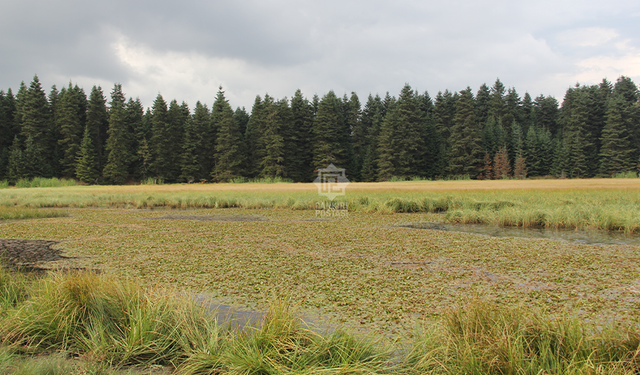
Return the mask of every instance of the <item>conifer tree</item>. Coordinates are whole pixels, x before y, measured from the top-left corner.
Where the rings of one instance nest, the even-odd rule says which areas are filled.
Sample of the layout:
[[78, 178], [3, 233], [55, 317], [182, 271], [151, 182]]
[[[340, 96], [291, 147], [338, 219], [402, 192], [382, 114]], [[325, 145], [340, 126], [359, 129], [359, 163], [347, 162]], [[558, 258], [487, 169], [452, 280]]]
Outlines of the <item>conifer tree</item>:
[[456, 114], [454, 120], [454, 125], [451, 130], [451, 134], [450, 141], [451, 147], [449, 163], [449, 175], [468, 175], [474, 179], [482, 169], [482, 157], [478, 125], [475, 114], [475, 106], [473, 94], [469, 87], [460, 92], [458, 101], [456, 103]]
[[525, 179], [527, 175], [527, 168], [526, 164], [525, 159], [521, 153], [518, 153], [515, 159], [514, 168], [514, 176], [518, 179]]
[[559, 137], [554, 139], [553, 144], [553, 161], [550, 169], [550, 173], [560, 178], [566, 178], [569, 171], [569, 165], [568, 161], [569, 153], [569, 148], [567, 144], [563, 138]]
[[529, 93], [526, 91], [522, 101], [521, 114], [522, 112], [522, 122], [521, 122], [523, 134], [528, 135], [529, 127], [535, 124], [533, 101]]
[[180, 106], [175, 99], [170, 102], [167, 114], [167, 130], [170, 141], [165, 144], [164, 154], [168, 163], [166, 173], [164, 177], [167, 182], [174, 182], [178, 181], [181, 171], [181, 160], [184, 131], [184, 127], [187, 120], [190, 115], [190, 111], [186, 103], [183, 102]]
[[298, 182], [305, 182], [310, 181], [309, 176], [314, 172], [311, 168], [312, 156], [312, 143], [311, 132], [313, 121], [313, 108], [311, 103], [303, 96], [301, 91], [297, 90], [291, 100], [292, 125], [295, 138], [288, 147], [291, 151], [291, 155], [295, 155], [294, 159], [289, 158], [288, 162], [289, 166], [289, 177]]
[[25, 149], [23, 153], [24, 169], [23, 178], [32, 178], [36, 177], [45, 176], [45, 172], [43, 170], [44, 167], [39, 163], [43, 158], [40, 148], [37, 147], [32, 137], [28, 137], [25, 142]]
[[423, 163], [425, 159], [424, 138], [423, 130], [424, 122], [424, 114], [421, 110], [417, 95], [408, 84], [404, 85], [394, 109], [397, 113], [399, 123], [397, 127], [400, 139], [404, 140], [398, 150], [398, 174], [403, 177], [421, 177], [425, 176]]
[[144, 180], [146, 179], [151, 169], [152, 161], [152, 157], [149, 145], [148, 144], [147, 139], [143, 137], [140, 143], [139, 147], [137, 151], [137, 158], [139, 162], [139, 171], [141, 179]]
[[62, 90], [58, 97], [55, 114], [55, 123], [60, 136], [58, 143], [61, 149], [61, 158], [60, 163], [62, 176], [67, 177], [75, 176], [76, 172], [77, 155], [80, 149], [80, 144], [82, 140], [86, 119], [86, 97], [83, 90], [77, 86], [73, 87], [70, 81], [68, 88]]
[[491, 89], [489, 104], [489, 109], [488, 116], [493, 117], [498, 121], [504, 121], [503, 117], [507, 112], [507, 106], [505, 98], [505, 87], [498, 77]]
[[399, 123], [398, 118], [398, 112], [394, 110], [394, 105], [393, 105], [387, 109], [387, 113], [381, 125], [378, 141], [378, 156], [377, 163], [378, 169], [377, 173], [379, 181], [387, 181], [394, 177], [398, 177], [398, 159], [396, 153], [396, 151], [402, 146], [398, 144], [397, 127]]
[[106, 104], [106, 99], [100, 86], [93, 86], [89, 98], [87, 105], [86, 124], [89, 128], [96, 154], [96, 160], [99, 170], [102, 170], [106, 161], [104, 155], [104, 147], [106, 142], [109, 120], [109, 116]]
[[0, 150], [4, 149], [8, 150], [11, 146], [14, 139], [15, 135], [19, 134], [19, 129], [15, 119], [16, 115], [16, 100], [10, 88], [9, 87], [6, 94], [2, 91], [0, 91]]
[[602, 132], [602, 146], [600, 152], [600, 174], [604, 176], [610, 176], [616, 173], [626, 172], [634, 169], [636, 159], [633, 156], [633, 150], [630, 143], [629, 129], [629, 109], [627, 104], [623, 95], [618, 93], [613, 95], [608, 104], [607, 117], [606, 124]]
[[266, 116], [264, 107], [269, 104], [265, 102], [272, 102], [272, 98], [268, 95], [265, 96], [265, 101], [258, 95], [255, 99], [245, 133], [245, 138], [247, 153], [246, 173], [248, 177], [254, 178], [260, 175], [261, 171], [261, 164], [264, 157], [264, 145], [262, 135], [264, 125], [265, 117]]
[[540, 94], [534, 101], [534, 116], [537, 124], [544, 129], [549, 130], [554, 138], [556, 137], [559, 131], [558, 118], [559, 115], [558, 102], [553, 96], [546, 97]]
[[106, 145], [107, 160], [103, 172], [103, 176], [108, 183], [113, 184], [123, 184], [126, 180], [128, 174], [128, 170], [132, 157], [130, 153], [130, 142], [132, 137], [128, 130], [128, 125], [126, 122], [125, 97], [120, 84], [115, 84], [111, 94], [111, 98], [109, 114], [109, 122], [108, 137]]
[[491, 156], [488, 151], [485, 151], [484, 162], [483, 174], [483, 178], [489, 180], [493, 179], [494, 175], [493, 170], [493, 160]]
[[[320, 101], [318, 107], [318, 111], [313, 125], [312, 132], [314, 138], [312, 166], [314, 171], [332, 164], [338, 168], [345, 168], [348, 166], [347, 151], [344, 147], [344, 120], [341, 113], [341, 101], [336, 96], [333, 91], [329, 91]], [[349, 171], [347, 169], [347, 176]]]
[[284, 109], [280, 102], [276, 103], [269, 98], [265, 98], [264, 117], [262, 132], [262, 142], [264, 146], [264, 156], [261, 162], [261, 171], [260, 176], [264, 178], [268, 178], [285, 177], [285, 139], [283, 135], [284, 127], [283, 119], [279, 112]]
[[151, 171], [154, 176], [163, 180], [168, 180], [171, 176], [171, 159], [167, 152], [170, 148], [169, 143], [172, 142], [169, 128], [168, 107], [162, 96], [159, 93], [153, 104], [151, 121], [152, 123], [152, 135], [149, 143], [149, 147], [151, 155]]
[[439, 92], [436, 97], [434, 105], [434, 122], [440, 142], [436, 155], [436, 160], [439, 161], [439, 165], [434, 166], [435, 174], [437, 176], [443, 177], [448, 171], [450, 152], [451, 147], [450, 142], [451, 129], [453, 128], [454, 119], [456, 112], [456, 103], [458, 95], [454, 95], [446, 89], [444, 93]]
[[130, 144], [130, 164], [128, 167], [128, 173], [138, 180], [141, 176], [141, 161], [138, 152], [141, 146], [141, 142], [145, 138], [144, 134], [146, 134], [144, 116], [144, 109], [139, 98], [134, 100], [130, 97], [125, 106], [127, 129], [131, 137]]
[[507, 179], [510, 175], [511, 169], [506, 146], [499, 147], [499, 149], [494, 158], [494, 175], [496, 179]]
[[524, 139], [522, 131], [520, 124], [513, 120], [511, 127], [510, 146], [510, 160], [514, 161], [518, 154], [524, 154]]
[[181, 161], [181, 181], [200, 181], [209, 179], [210, 169], [210, 155], [212, 151], [211, 147], [208, 143], [208, 138], [210, 130], [210, 114], [207, 107], [198, 101], [195, 107], [193, 116], [186, 121], [185, 126], [184, 140], [182, 147], [183, 151]]
[[10, 157], [9, 155], [8, 165], [7, 176], [9, 180], [15, 182], [20, 179], [26, 177], [26, 162], [23, 153], [20, 140], [16, 134], [10, 150]]
[[212, 121], [216, 130], [215, 163], [215, 167], [211, 177], [216, 181], [221, 182], [227, 182], [239, 177], [243, 176], [244, 155], [242, 153], [242, 138], [237, 124], [234, 118], [232, 109], [225, 97], [221, 87], [220, 86], [212, 111]]
[[541, 166], [541, 149], [540, 144], [538, 137], [538, 133], [535, 126], [530, 126], [525, 138], [524, 157], [527, 162], [529, 174], [531, 176], [538, 176], [542, 175]]
[[438, 167], [441, 163], [440, 144], [445, 141], [440, 138], [435, 121], [435, 106], [427, 91], [417, 97], [422, 113], [422, 129], [423, 159], [420, 163], [422, 163], [421, 167], [421, 176], [431, 179], [435, 178], [438, 173]]
[[88, 184], [96, 182], [99, 176], [99, 172], [95, 149], [93, 142], [91, 131], [88, 124], [86, 125], [83, 137], [77, 158], [75, 176], [81, 181]]
[[195, 129], [195, 123], [192, 118], [189, 118], [185, 124], [184, 134], [182, 146], [181, 161], [181, 172], [179, 180], [185, 182], [191, 183], [199, 180], [201, 166], [199, 162], [197, 153], [198, 143], [198, 136]]
[[486, 123], [489, 117], [491, 96], [491, 92], [488, 86], [484, 82], [478, 91], [476, 95], [476, 107], [477, 119], [480, 124], [483, 125]]
[[362, 147], [364, 153], [362, 160], [362, 165], [360, 173], [361, 180], [369, 182], [377, 180], [377, 157], [378, 140], [382, 118], [381, 112], [382, 100], [377, 94], [375, 97], [370, 94], [363, 109], [360, 124], [361, 129], [360, 131], [361, 135], [359, 136], [362, 140]]
[[19, 113], [21, 116], [21, 134], [23, 139], [32, 138], [34, 151], [33, 156], [41, 158], [33, 161], [37, 166], [38, 175], [30, 177], [53, 177], [53, 171], [51, 160], [55, 146], [53, 145], [52, 126], [52, 121], [50, 113], [49, 106], [46, 96], [36, 75], [30, 85], [26, 92], [21, 93]]

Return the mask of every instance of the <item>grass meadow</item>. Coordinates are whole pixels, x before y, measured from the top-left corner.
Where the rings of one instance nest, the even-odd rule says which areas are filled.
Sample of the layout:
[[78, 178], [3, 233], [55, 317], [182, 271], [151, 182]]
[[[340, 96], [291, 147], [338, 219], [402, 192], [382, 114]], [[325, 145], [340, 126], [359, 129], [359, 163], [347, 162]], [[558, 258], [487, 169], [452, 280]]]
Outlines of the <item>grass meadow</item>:
[[[594, 245], [545, 239], [500, 237], [402, 227], [409, 222], [483, 223], [506, 226], [566, 228], [618, 231], [634, 236], [640, 225], [640, 180], [634, 179], [407, 182], [349, 184], [345, 196], [336, 198], [349, 212], [318, 210], [324, 201], [313, 184], [257, 184], [106, 186], [80, 186], [0, 189], [0, 211], [57, 213], [0, 219], [0, 238], [55, 240], [66, 258], [37, 265], [56, 270], [47, 276], [32, 276], [4, 270], [0, 277], [0, 373], [147, 373], [153, 370], [191, 374], [314, 374], [318, 373], [457, 374], [634, 374], [640, 367], [640, 247], [617, 245]], [[265, 312], [262, 324], [240, 332], [217, 320], [194, 297], [200, 294], [214, 302]]]

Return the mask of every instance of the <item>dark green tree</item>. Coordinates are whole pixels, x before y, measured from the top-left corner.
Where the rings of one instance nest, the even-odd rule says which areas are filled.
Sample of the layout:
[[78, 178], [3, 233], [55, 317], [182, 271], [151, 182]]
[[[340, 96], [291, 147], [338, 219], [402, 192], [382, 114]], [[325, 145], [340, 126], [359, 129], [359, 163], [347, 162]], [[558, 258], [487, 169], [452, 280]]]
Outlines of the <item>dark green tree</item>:
[[600, 174], [604, 176], [610, 176], [616, 173], [631, 171], [635, 169], [636, 161], [633, 157], [634, 151], [630, 143], [629, 124], [630, 126], [629, 105], [625, 102], [626, 98], [621, 94], [617, 93], [608, 101], [607, 119], [606, 124], [602, 132], [600, 155]]
[[285, 139], [283, 135], [285, 124], [284, 119], [280, 112], [285, 110], [286, 102], [284, 106], [278, 102], [273, 102], [270, 97], [266, 96], [264, 104], [264, 120], [262, 124], [262, 143], [264, 147], [264, 155], [260, 165], [261, 169], [260, 176], [265, 178], [286, 177], [285, 166]]
[[[348, 154], [348, 150], [344, 148], [345, 143], [344, 136], [344, 120], [341, 109], [341, 100], [337, 97], [333, 91], [329, 91], [322, 99], [319, 103], [316, 117], [313, 125], [312, 132], [314, 139], [312, 165], [314, 171], [332, 164], [338, 168], [345, 168], [349, 165]], [[347, 169], [347, 177], [349, 172]]]
[[21, 134], [23, 139], [31, 138], [33, 143], [33, 156], [41, 159], [33, 160], [37, 165], [36, 169], [38, 174], [31, 177], [53, 177], [53, 169], [51, 160], [54, 155], [53, 150], [55, 149], [52, 131], [53, 124], [48, 103], [47, 98], [36, 75], [25, 93], [21, 93], [19, 108], [19, 115], [21, 115]]
[[183, 144], [183, 149], [181, 169], [181, 179], [184, 181], [200, 181], [209, 179], [211, 168], [211, 155], [213, 152], [209, 140], [211, 120], [211, 116], [207, 106], [198, 101], [195, 107], [193, 116], [185, 123], [185, 134]]
[[491, 96], [491, 92], [488, 86], [484, 82], [479, 89], [476, 95], [476, 110], [478, 122], [482, 125], [486, 123], [489, 118], [490, 106]]
[[61, 158], [60, 163], [62, 176], [67, 177], [73, 177], [76, 173], [76, 169], [77, 157], [82, 139], [86, 121], [86, 111], [87, 101], [83, 90], [77, 86], [73, 87], [70, 81], [68, 88], [62, 90], [59, 95], [55, 107], [55, 124], [60, 137], [57, 142], [60, 147]]
[[107, 157], [105, 166], [103, 172], [103, 176], [108, 183], [113, 184], [121, 184], [125, 183], [128, 173], [128, 168], [131, 162], [132, 156], [130, 152], [130, 142], [132, 137], [129, 131], [128, 125], [126, 121], [125, 98], [120, 84], [115, 84], [111, 94], [111, 98], [109, 114], [109, 122], [108, 137], [106, 145], [106, 151]]
[[314, 172], [311, 168], [312, 158], [312, 139], [311, 132], [314, 114], [312, 105], [302, 94], [301, 90], [298, 89], [295, 93], [291, 100], [292, 128], [293, 138], [290, 139], [288, 147], [293, 158], [289, 157], [288, 163], [289, 167], [288, 176], [297, 182], [310, 182], [309, 176]]
[[450, 138], [451, 150], [449, 165], [449, 175], [468, 175], [474, 179], [483, 169], [483, 153], [480, 146], [480, 136], [475, 111], [475, 104], [473, 94], [469, 87], [459, 93], [459, 98], [456, 103], [456, 112]]
[[387, 116], [383, 122], [381, 131], [380, 146], [378, 151], [380, 160], [380, 177], [387, 179], [393, 176], [405, 179], [412, 177], [424, 176], [426, 168], [423, 164], [425, 160], [424, 135], [424, 114], [421, 109], [421, 104], [417, 95], [407, 83], [403, 88], [395, 105], [388, 109]]
[[15, 134], [13, 143], [10, 150], [10, 154], [8, 164], [7, 176], [9, 180], [15, 182], [20, 179], [26, 177], [26, 170], [27, 168], [20, 140], [17, 134], [16, 136]]
[[100, 174], [97, 161], [96, 152], [93, 143], [93, 139], [89, 125], [86, 125], [83, 137], [77, 158], [76, 169], [75, 176], [81, 181], [85, 183], [96, 183]]
[[154, 102], [152, 110], [152, 135], [149, 143], [149, 147], [151, 154], [151, 171], [154, 176], [166, 181], [171, 177], [171, 158], [166, 151], [170, 149], [171, 137], [169, 126], [169, 122], [167, 104], [159, 93]]
[[130, 164], [128, 168], [128, 173], [138, 179], [142, 177], [141, 169], [142, 167], [142, 162], [140, 158], [139, 150], [145, 137], [146, 129], [145, 131], [144, 109], [139, 98], [134, 100], [130, 97], [125, 106], [126, 120], [128, 132], [131, 136], [130, 145], [130, 153], [131, 157]]
[[454, 95], [446, 89], [444, 93], [438, 92], [435, 100], [434, 117], [434, 123], [438, 133], [438, 137], [441, 141], [438, 148], [437, 152], [439, 164], [434, 166], [436, 176], [443, 177], [448, 173], [448, 169], [450, 152], [451, 147], [450, 142], [451, 130], [453, 127], [454, 119], [456, 112], [456, 102], [458, 99], [458, 93]]
[[87, 105], [86, 124], [89, 128], [96, 153], [96, 160], [99, 170], [103, 169], [105, 161], [104, 152], [104, 148], [106, 141], [109, 122], [109, 116], [106, 104], [106, 99], [100, 86], [93, 86], [88, 101]]
[[245, 133], [245, 140], [247, 152], [246, 166], [245, 168], [247, 176], [254, 178], [259, 176], [261, 172], [261, 164], [265, 154], [265, 150], [262, 135], [266, 113], [265, 106], [274, 101], [272, 99], [267, 93], [264, 102], [258, 94], [255, 99]]
[[213, 126], [216, 131], [215, 158], [215, 166], [211, 177], [218, 182], [227, 182], [243, 176], [244, 156], [242, 153], [242, 143], [243, 139], [238, 126], [234, 118], [234, 114], [232, 109], [225, 97], [221, 87], [220, 87], [212, 109], [212, 118]]

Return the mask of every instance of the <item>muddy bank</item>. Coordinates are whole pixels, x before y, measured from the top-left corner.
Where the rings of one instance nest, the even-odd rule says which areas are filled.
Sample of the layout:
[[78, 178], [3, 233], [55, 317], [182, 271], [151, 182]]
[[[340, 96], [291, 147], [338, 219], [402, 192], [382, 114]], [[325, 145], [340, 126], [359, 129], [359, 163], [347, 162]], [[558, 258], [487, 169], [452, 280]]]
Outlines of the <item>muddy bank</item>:
[[13, 266], [22, 265], [32, 265], [44, 262], [48, 262], [66, 259], [62, 254], [61, 250], [51, 248], [60, 242], [48, 240], [33, 240], [11, 239], [0, 239], [0, 258], [9, 265]]

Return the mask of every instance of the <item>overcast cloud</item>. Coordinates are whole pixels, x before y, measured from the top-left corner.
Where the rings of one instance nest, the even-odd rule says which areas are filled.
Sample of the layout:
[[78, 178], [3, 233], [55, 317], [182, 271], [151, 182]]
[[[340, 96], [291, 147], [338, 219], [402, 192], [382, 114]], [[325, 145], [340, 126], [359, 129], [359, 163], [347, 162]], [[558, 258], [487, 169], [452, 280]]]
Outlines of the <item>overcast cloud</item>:
[[308, 98], [315, 93], [321, 96], [332, 89], [339, 95], [356, 91], [363, 102], [369, 93], [397, 95], [405, 82], [432, 95], [445, 90], [458, 91], [470, 85], [475, 92], [482, 83], [492, 84], [498, 76], [507, 87], [515, 87], [521, 95], [554, 95], [561, 101], [566, 89], [576, 83], [595, 84], [606, 78], [613, 81], [623, 74], [640, 83], [640, 3], [636, 1], [544, 1], [528, 2], [471, 0], [447, 1], [308, 1], [300, 0], [204, 1], [190, 0], [179, 2], [155, 1], [37, 1], [23, 0], [0, 2], [0, 89], [17, 89], [23, 79], [27, 84], [36, 73], [48, 92], [50, 85], [64, 86], [71, 80], [89, 92], [93, 85], [101, 85], [107, 94], [115, 82], [122, 83], [126, 95], [139, 98], [149, 107], [159, 92], [168, 100], [186, 101], [192, 108], [197, 99], [211, 106], [218, 87], [222, 85], [232, 106], [246, 106], [249, 111], [256, 95], [291, 96], [299, 87]]

